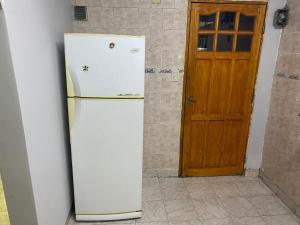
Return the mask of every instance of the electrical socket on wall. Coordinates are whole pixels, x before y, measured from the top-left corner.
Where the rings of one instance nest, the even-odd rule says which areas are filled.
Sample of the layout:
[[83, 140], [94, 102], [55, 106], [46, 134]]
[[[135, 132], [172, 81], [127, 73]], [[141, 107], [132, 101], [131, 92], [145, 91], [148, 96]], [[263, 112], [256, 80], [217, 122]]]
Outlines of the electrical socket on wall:
[[160, 4], [161, 2], [161, 0], [152, 0], [152, 4]]
[[172, 75], [172, 79], [171, 77], [172, 82], [179, 82], [180, 80], [180, 76], [179, 72], [173, 72]]

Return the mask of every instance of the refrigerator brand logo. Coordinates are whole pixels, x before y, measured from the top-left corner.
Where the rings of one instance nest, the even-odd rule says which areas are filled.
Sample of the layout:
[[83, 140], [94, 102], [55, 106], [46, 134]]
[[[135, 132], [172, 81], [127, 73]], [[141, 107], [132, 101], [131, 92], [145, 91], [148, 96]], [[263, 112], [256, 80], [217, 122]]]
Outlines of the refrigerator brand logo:
[[84, 72], [87, 72], [89, 70], [89, 66], [85, 65], [82, 67]]

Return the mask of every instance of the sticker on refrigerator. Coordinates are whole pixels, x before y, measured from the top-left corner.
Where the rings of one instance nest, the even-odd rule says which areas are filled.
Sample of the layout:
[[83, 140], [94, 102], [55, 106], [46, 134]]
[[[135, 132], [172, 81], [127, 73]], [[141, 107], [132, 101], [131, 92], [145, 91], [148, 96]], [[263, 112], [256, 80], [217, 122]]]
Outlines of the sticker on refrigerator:
[[89, 66], [85, 65], [83, 67], [82, 65], [82, 69], [85, 73], [86, 72], [89, 70]]

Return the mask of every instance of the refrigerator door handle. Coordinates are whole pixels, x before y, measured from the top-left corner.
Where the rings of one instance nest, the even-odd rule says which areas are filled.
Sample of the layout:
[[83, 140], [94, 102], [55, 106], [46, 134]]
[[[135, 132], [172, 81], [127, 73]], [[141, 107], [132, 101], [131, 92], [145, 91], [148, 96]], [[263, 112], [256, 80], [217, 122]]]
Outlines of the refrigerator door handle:
[[67, 101], [68, 105], [68, 112], [69, 126], [69, 130], [71, 134], [71, 128], [72, 130], [74, 120], [75, 112], [75, 98], [69, 98], [67, 99], [68, 103]]
[[70, 142], [72, 142], [72, 132], [76, 127], [76, 125], [80, 117], [81, 105], [81, 103], [79, 99], [73, 98], [68, 98], [68, 112], [69, 124]]
[[70, 98], [71, 97], [75, 96], [74, 84], [73, 83], [70, 70], [69, 64], [66, 61], [66, 74], [67, 90], [67, 94]]
[[73, 71], [72, 71], [68, 62], [66, 60], [66, 73], [67, 91], [67, 96], [70, 97], [81, 96], [81, 90], [80, 85], [78, 81], [77, 74]]

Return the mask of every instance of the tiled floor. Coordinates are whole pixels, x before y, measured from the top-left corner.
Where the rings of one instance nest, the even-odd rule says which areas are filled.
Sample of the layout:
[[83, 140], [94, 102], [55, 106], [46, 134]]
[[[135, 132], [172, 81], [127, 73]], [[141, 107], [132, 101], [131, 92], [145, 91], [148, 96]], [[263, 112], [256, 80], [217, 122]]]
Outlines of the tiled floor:
[[109, 224], [118, 225], [126, 224], [147, 225], [299, 225], [297, 218], [291, 212], [258, 178], [234, 177], [189, 178], [144, 178], [143, 187], [143, 215], [142, 219], [114, 222], [82, 223], [76, 223], [74, 220], [70, 221], [70, 225], [105, 225]]
[[0, 175], [0, 225], [8, 225], [10, 224], [7, 210], [4, 194], [2, 182], [1, 177]]

